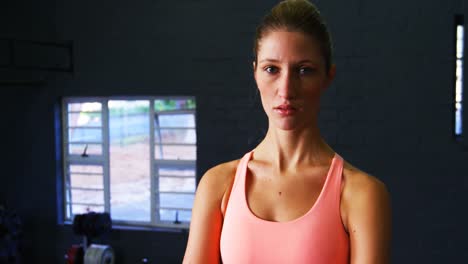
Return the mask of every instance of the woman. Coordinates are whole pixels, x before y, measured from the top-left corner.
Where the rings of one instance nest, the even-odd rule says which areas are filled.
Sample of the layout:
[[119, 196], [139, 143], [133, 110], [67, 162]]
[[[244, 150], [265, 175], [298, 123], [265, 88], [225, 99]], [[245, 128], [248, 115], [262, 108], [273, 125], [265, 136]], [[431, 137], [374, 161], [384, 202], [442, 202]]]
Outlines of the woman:
[[321, 137], [317, 123], [320, 96], [330, 84], [335, 75], [335, 66], [331, 61], [331, 43], [328, 31], [317, 9], [305, 0], [287, 0], [276, 5], [257, 28], [255, 47], [254, 75], [269, 124], [266, 136], [257, 147], [241, 159], [221, 164], [207, 171], [201, 180], [197, 190], [184, 263], [288, 263], [323, 263], [382, 264], [389, 263], [391, 230], [389, 196], [384, 184], [375, 178], [345, 162]]

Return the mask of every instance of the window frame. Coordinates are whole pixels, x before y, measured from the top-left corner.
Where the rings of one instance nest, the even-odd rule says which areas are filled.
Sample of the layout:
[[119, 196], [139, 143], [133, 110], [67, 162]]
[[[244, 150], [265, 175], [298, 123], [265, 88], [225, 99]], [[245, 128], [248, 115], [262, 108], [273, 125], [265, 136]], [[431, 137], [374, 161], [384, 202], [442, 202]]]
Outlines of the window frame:
[[[195, 195], [197, 183], [197, 140], [192, 144], [183, 144], [186, 145], [195, 146], [195, 160], [181, 160], [159, 159], [155, 158], [155, 151], [158, 145], [161, 146], [168, 145], [162, 142], [157, 143], [155, 139], [155, 134], [158, 130], [161, 134], [161, 127], [156, 127], [155, 122], [158, 115], [165, 114], [192, 114], [194, 117], [194, 127], [179, 127], [175, 129], [195, 129], [195, 138], [197, 134], [197, 106], [193, 109], [184, 109], [159, 112], [155, 110], [155, 100], [183, 100], [192, 99], [196, 102], [196, 96], [124, 96], [90, 97], [83, 96], [81, 97], [64, 97], [61, 101], [61, 122], [62, 134], [60, 140], [62, 155], [61, 177], [63, 182], [62, 187], [62, 216], [65, 223], [71, 223], [73, 219], [72, 204], [74, 204], [71, 195], [72, 185], [71, 187], [69, 165], [98, 165], [102, 166], [104, 201], [103, 205], [98, 204], [98, 206], [103, 206], [105, 212], [111, 212], [110, 158], [109, 111], [108, 102], [115, 100], [123, 100], [127, 101], [142, 100], [149, 100], [149, 138], [150, 164], [148, 164], [150, 171], [150, 221], [124, 220], [113, 220], [114, 225], [136, 228], [145, 227], [154, 228], [189, 229], [190, 222], [183, 221], [179, 218], [180, 223], [177, 223], [160, 219], [159, 209], [164, 209], [184, 211], [192, 211], [192, 207], [188, 208], [173, 208], [161, 206], [160, 202], [158, 198], [160, 193], [171, 193]], [[85, 102], [96, 102], [101, 103], [101, 128], [101, 142], [95, 142], [102, 145], [101, 155], [95, 155], [89, 154], [85, 161], [79, 154], [70, 154], [69, 125], [68, 115], [69, 117], [68, 103], [83, 103]], [[159, 190], [159, 182], [158, 167], [167, 166], [186, 167], [191, 169], [195, 172], [193, 176], [185, 176], [188, 178], [194, 178], [194, 192], [168, 192]], [[90, 144], [90, 142], [86, 142], [83, 144]]]
[[[463, 95], [465, 84], [465, 58], [464, 53], [466, 45], [466, 31], [464, 21], [464, 16], [460, 14], [455, 15], [454, 32], [454, 70], [453, 103], [453, 119], [452, 128], [453, 132], [452, 134], [455, 139], [460, 142], [464, 143], [466, 135], [466, 124], [468, 124], [468, 118], [465, 114], [464, 103], [467, 100], [464, 100]], [[459, 26], [461, 26], [463, 31], [462, 38], [462, 47], [461, 54], [458, 53], [459, 38], [458, 29]], [[461, 119], [457, 121], [457, 104], [461, 104], [461, 111], [460, 109]], [[461, 100], [458, 100], [458, 85], [459, 81], [461, 87], [459, 87], [461, 91]], [[458, 76], [458, 64], [462, 65], [461, 66], [461, 76]], [[460, 133], [457, 132], [458, 121], [461, 129]]]

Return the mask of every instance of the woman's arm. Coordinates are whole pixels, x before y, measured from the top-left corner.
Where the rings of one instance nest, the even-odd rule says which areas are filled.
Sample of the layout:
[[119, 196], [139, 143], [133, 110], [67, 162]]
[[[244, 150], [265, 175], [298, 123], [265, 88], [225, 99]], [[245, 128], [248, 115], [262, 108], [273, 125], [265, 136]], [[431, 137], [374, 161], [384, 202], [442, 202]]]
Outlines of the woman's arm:
[[188, 264], [195, 264], [202, 263], [204, 264], [219, 263], [220, 259], [220, 251], [219, 246], [223, 217], [221, 211], [221, 203], [226, 189], [228, 185], [229, 176], [234, 176], [229, 168], [225, 165], [219, 165], [207, 171], [201, 179], [196, 192], [192, 214], [189, 237], [183, 263]]
[[347, 226], [350, 238], [350, 264], [386, 264], [390, 263], [391, 222], [391, 216], [390, 199], [389, 194], [384, 184], [375, 178], [366, 174], [358, 173], [348, 177], [348, 183], [345, 187], [343, 197], [345, 198], [347, 211]]

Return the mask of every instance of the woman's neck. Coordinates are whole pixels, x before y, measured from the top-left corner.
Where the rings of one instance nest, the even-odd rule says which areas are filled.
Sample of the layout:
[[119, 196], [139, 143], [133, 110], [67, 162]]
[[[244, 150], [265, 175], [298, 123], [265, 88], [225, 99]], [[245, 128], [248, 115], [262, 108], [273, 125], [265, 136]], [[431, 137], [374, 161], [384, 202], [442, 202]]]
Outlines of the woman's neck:
[[329, 161], [330, 158], [333, 157], [334, 153], [333, 149], [324, 141], [317, 126], [313, 126], [298, 130], [282, 130], [270, 125], [267, 133], [264, 139], [257, 147], [254, 152], [255, 156], [263, 160], [267, 160], [273, 164], [279, 172], [295, 170], [303, 166], [317, 165], [321, 165]]

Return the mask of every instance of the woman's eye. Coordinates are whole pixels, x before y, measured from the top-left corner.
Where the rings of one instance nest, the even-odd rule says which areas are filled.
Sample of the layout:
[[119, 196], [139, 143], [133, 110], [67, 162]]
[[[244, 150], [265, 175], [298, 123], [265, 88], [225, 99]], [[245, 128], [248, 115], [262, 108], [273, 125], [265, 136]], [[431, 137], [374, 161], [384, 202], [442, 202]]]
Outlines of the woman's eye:
[[312, 73], [314, 69], [309, 67], [303, 67], [299, 69], [299, 73], [302, 75]]
[[273, 66], [267, 66], [269, 67], [265, 67], [264, 71], [265, 69], [266, 72], [271, 74], [276, 73], [278, 72], [278, 68]]

